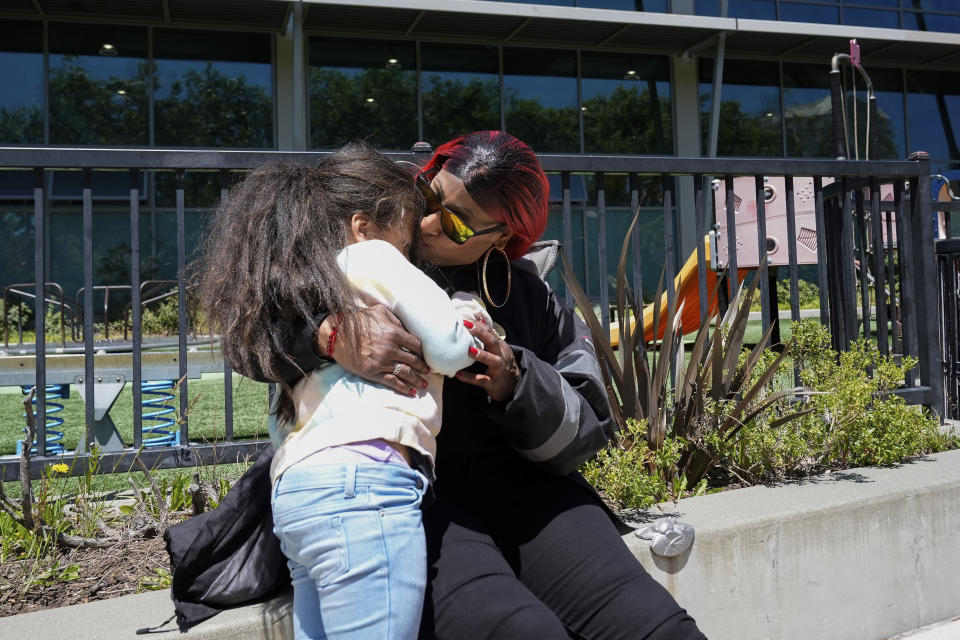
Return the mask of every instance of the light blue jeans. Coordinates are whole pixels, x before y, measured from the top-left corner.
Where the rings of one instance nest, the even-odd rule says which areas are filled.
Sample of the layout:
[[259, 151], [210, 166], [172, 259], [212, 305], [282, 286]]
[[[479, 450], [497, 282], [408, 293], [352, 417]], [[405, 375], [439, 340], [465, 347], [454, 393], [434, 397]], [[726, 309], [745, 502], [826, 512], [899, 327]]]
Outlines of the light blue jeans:
[[420, 506], [427, 481], [422, 474], [406, 466], [387, 463], [310, 464], [309, 459], [286, 470], [275, 484], [272, 497], [274, 528], [288, 559], [294, 591], [293, 621], [295, 638], [378, 639], [400, 640], [417, 638], [426, 581], [426, 549]]

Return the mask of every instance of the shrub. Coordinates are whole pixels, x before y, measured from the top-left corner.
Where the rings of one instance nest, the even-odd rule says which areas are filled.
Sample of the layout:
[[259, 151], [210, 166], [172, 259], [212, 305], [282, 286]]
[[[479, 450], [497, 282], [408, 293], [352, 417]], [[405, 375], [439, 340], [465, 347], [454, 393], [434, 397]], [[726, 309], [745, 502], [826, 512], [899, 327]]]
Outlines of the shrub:
[[178, 303], [176, 295], [171, 295], [163, 300], [153, 308], [144, 308], [141, 315], [143, 333], [154, 335], [173, 335], [178, 333], [179, 326]]
[[[585, 463], [582, 469], [583, 476], [594, 486], [600, 489], [610, 501], [623, 508], [643, 509], [664, 501], [681, 497], [688, 488], [687, 478], [677, 467], [687, 443], [683, 438], [666, 438], [657, 450], [651, 450], [646, 441], [647, 425], [630, 417], [617, 435], [617, 442], [598, 453], [596, 458]], [[692, 491], [698, 495], [706, 490], [707, 482], [704, 477]]]

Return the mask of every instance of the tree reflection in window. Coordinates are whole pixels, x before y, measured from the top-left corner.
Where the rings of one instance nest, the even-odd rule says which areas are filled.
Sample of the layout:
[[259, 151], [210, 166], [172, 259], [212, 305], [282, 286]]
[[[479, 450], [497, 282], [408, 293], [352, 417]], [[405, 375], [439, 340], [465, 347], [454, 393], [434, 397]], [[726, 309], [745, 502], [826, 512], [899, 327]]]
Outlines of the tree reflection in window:
[[671, 105], [668, 61], [664, 56], [634, 56], [584, 53], [581, 58], [582, 80], [582, 102], [581, 109], [584, 129], [585, 153], [653, 154], [672, 155]]
[[423, 43], [421, 47], [422, 93], [424, 139], [435, 146], [463, 134], [479, 130], [500, 129], [499, 67], [497, 48], [490, 46], [470, 46], [433, 44]]
[[[828, 70], [821, 65], [785, 64], [784, 68], [784, 103], [787, 146], [787, 155], [798, 157], [816, 157], [825, 158], [834, 156], [834, 139]], [[872, 73], [878, 96], [878, 136], [879, 149], [870, 153], [873, 158], [898, 158], [901, 154], [895, 129], [903, 131], [902, 109], [896, 100], [899, 82], [895, 74], [881, 70]], [[862, 81], [858, 79], [857, 102], [857, 139], [860, 159], [865, 159], [866, 123], [867, 105], [865, 92]], [[853, 147], [854, 134], [850, 132], [851, 157], [856, 157]], [[848, 92], [847, 98], [852, 100], [852, 92]]]
[[48, 77], [50, 108], [50, 142], [56, 144], [105, 145], [145, 145], [149, 142], [148, 117], [149, 63], [147, 59], [147, 30], [143, 28], [54, 23], [50, 25], [50, 72]]
[[311, 147], [316, 149], [335, 148], [353, 140], [363, 140], [380, 149], [409, 149], [417, 137], [416, 65], [415, 48], [411, 43], [392, 43], [376, 41], [358, 41], [323, 38], [310, 38], [310, 115]]
[[[779, 74], [777, 62], [726, 60], [724, 64], [717, 142], [717, 156], [757, 156], [766, 157], [782, 155], [779, 96]], [[703, 154], [709, 153], [710, 122], [712, 105], [712, 93], [713, 59], [701, 59], [700, 64], [700, 107]]]
[[155, 54], [156, 76], [154, 82], [155, 100], [156, 144], [162, 146], [242, 147], [262, 148], [273, 147], [273, 110], [270, 36], [265, 34], [164, 30], [155, 30]]
[[0, 23], [0, 84], [4, 89], [0, 94], [0, 144], [35, 144], [43, 142], [43, 81], [42, 24], [35, 22], [5, 20]]
[[573, 52], [504, 48], [504, 100], [506, 108], [506, 128], [510, 133], [531, 144], [537, 152], [579, 153], [579, 120], [577, 100], [576, 61]]

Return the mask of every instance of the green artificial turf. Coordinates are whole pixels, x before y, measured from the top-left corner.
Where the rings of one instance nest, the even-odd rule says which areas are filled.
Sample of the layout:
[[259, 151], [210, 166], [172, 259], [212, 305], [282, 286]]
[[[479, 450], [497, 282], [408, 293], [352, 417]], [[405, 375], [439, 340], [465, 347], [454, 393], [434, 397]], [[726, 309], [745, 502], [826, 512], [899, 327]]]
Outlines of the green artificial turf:
[[[186, 391], [191, 407], [188, 412], [189, 438], [193, 443], [224, 439], [224, 379], [222, 373], [186, 380]], [[267, 438], [267, 385], [234, 374], [233, 379], [233, 393], [234, 439], [249, 439], [258, 436]], [[3, 388], [0, 392], [0, 455], [16, 453], [16, 440], [21, 439], [24, 424], [22, 398], [19, 388]], [[85, 409], [76, 385], [73, 385], [69, 398], [55, 401], [63, 405], [64, 410], [54, 415], [63, 419], [64, 424], [56, 429], [64, 432], [64, 442], [67, 450], [75, 450], [84, 433]], [[130, 446], [133, 442], [133, 399], [129, 383], [120, 394], [110, 414], [124, 443]], [[177, 419], [180, 414], [179, 396], [182, 389], [177, 389], [174, 399], [163, 403], [176, 411], [170, 415]], [[144, 426], [151, 424], [145, 420]], [[145, 394], [144, 401], [149, 399]]]

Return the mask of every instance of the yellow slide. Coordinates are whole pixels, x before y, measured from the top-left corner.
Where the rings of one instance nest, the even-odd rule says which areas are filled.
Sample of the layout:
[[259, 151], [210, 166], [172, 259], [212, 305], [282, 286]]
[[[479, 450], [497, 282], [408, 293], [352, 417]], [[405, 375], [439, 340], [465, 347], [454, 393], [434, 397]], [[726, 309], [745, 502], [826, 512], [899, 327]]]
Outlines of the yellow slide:
[[[684, 304], [681, 316], [681, 323], [683, 334], [688, 334], [697, 331], [700, 326], [700, 313], [697, 251], [695, 249], [689, 257], [675, 278], [674, 285], [678, 299], [677, 308]], [[666, 315], [669, 308], [667, 294], [664, 291], [658, 303], [650, 303], [644, 307], [643, 314], [644, 342], [649, 343], [654, 340], [653, 329], [654, 304], [659, 304], [660, 311], [659, 334], [656, 339], [661, 339], [666, 325]], [[717, 273], [708, 267], [707, 272], [706, 291], [713, 293], [717, 282]], [[620, 329], [617, 322], [610, 324], [610, 336], [611, 346], [617, 347], [620, 339]], [[717, 310], [717, 300], [715, 295], [708, 303], [707, 310], [708, 317]], [[705, 261], [709, 264], [711, 253], [709, 236], [705, 236]], [[740, 268], [739, 272], [742, 277], [751, 270]], [[635, 319], [631, 319], [630, 331], [634, 331]]]

